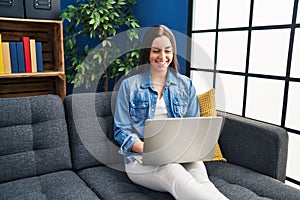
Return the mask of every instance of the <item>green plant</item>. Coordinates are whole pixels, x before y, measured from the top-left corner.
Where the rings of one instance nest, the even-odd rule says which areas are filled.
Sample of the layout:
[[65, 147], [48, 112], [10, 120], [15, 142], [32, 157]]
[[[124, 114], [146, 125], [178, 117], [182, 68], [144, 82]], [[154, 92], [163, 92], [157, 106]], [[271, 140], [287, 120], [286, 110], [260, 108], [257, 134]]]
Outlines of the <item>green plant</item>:
[[[87, 88], [101, 77], [105, 79], [104, 84], [104, 90], [108, 91], [108, 78], [118, 78], [119, 75], [123, 73], [128, 73], [132, 68], [136, 66], [140, 55], [138, 51], [134, 50], [126, 53], [110, 62], [114, 56], [120, 53], [119, 50], [111, 37], [116, 35], [119, 29], [126, 29], [129, 41], [133, 42], [138, 39], [138, 33], [136, 29], [139, 25], [136, 18], [132, 15], [131, 8], [136, 2], [136, 0], [77, 0], [77, 6], [69, 5], [67, 8], [63, 10], [61, 16], [63, 21], [66, 21], [65, 30], [65, 52], [66, 60], [69, 64], [66, 69], [67, 80], [72, 83], [77, 87], [83, 85]], [[87, 44], [81, 49], [79, 48], [78, 41], [78, 37], [89, 37], [89, 40], [93, 41], [94, 46], [91, 48], [91, 44]], [[96, 45], [100, 44], [102, 48], [99, 48], [95, 51], [91, 51]], [[88, 55], [90, 59], [86, 59]]]

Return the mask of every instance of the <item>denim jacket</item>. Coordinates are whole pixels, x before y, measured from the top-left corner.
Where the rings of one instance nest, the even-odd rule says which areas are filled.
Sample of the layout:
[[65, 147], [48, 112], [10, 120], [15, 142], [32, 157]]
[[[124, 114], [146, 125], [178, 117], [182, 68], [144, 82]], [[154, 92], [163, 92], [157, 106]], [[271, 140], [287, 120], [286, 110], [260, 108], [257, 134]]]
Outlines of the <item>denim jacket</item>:
[[[149, 69], [144, 72], [134, 75], [122, 81], [118, 92], [114, 116], [114, 139], [121, 145], [119, 153], [126, 157], [125, 162], [129, 162], [135, 159], [132, 157], [139, 154], [131, 151], [134, 143], [139, 140], [143, 141], [144, 127], [145, 119], [154, 118], [158, 94], [154, 88], [151, 78], [150, 70]], [[163, 90], [163, 97], [166, 104], [167, 112], [169, 118], [191, 117], [200, 116], [200, 110], [195, 88], [194, 87], [191, 80], [187, 77], [169, 69], [164, 89]]]

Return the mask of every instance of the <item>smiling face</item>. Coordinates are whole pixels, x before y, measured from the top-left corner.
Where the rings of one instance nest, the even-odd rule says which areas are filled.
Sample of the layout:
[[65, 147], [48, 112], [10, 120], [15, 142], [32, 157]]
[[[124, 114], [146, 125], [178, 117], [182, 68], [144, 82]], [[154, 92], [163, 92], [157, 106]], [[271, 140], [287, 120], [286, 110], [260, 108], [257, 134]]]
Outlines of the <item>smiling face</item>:
[[167, 71], [168, 66], [170, 65], [173, 59], [173, 48], [171, 42], [167, 36], [162, 36], [155, 38], [152, 43], [152, 45], [150, 51], [150, 58], [149, 58], [152, 70], [159, 71]]

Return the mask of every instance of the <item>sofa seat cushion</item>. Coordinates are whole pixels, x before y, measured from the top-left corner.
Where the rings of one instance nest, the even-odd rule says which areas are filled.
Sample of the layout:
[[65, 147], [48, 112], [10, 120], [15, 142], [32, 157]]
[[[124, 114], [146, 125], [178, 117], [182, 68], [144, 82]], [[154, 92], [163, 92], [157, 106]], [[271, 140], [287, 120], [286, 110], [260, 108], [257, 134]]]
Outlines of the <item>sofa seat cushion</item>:
[[265, 175], [260, 174], [248, 169], [229, 163], [218, 161], [212, 162], [205, 163], [210, 180], [214, 183], [219, 190], [231, 200], [248, 199], [290, 199], [300, 199], [300, 194], [298, 190], [285, 184], [280, 181]]
[[55, 200], [60, 199], [76, 199], [80, 200], [85, 199], [99, 199], [95, 193], [90, 189], [87, 186], [74, 172], [70, 171], [61, 171], [34, 177], [26, 178], [0, 184], [0, 199], [4, 199], [41, 200], [45, 199], [49, 200], [51, 199]]
[[219, 190], [221, 192], [227, 197], [232, 200], [250, 199], [253, 200], [266, 200], [270, 198], [266, 198], [258, 196], [256, 193], [244, 187], [237, 184], [232, 183], [228, 182], [221, 178], [213, 176], [209, 176], [209, 178]]
[[132, 183], [125, 172], [120, 171], [104, 166], [95, 167], [84, 169], [78, 172], [78, 174], [87, 184], [92, 190], [96, 192], [101, 199], [128, 200], [132, 199], [133, 200], [163, 199], [166, 200], [170, 199], [174, 199], [169, 193], [159, 192], [154, 191]]

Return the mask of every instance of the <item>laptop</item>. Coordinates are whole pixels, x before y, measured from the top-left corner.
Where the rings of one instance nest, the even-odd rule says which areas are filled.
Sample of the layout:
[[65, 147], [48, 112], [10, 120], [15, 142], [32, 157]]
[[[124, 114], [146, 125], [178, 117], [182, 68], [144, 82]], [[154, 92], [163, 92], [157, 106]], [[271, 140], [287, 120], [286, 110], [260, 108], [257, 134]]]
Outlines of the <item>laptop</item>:
[[223, 117], [192, 117], [188, 118], [176, 118], [150, 119], [146, 120], [144, 130], [144, 150], [143, 154], [139, 156], [135, 156], [135, 159], [143, 165], [160, 165], [172, 163], [182, 163], [193, 162], [203, 160], [208, 160], [213, 158], [216, 144], [220, 135], [223, 121]]

